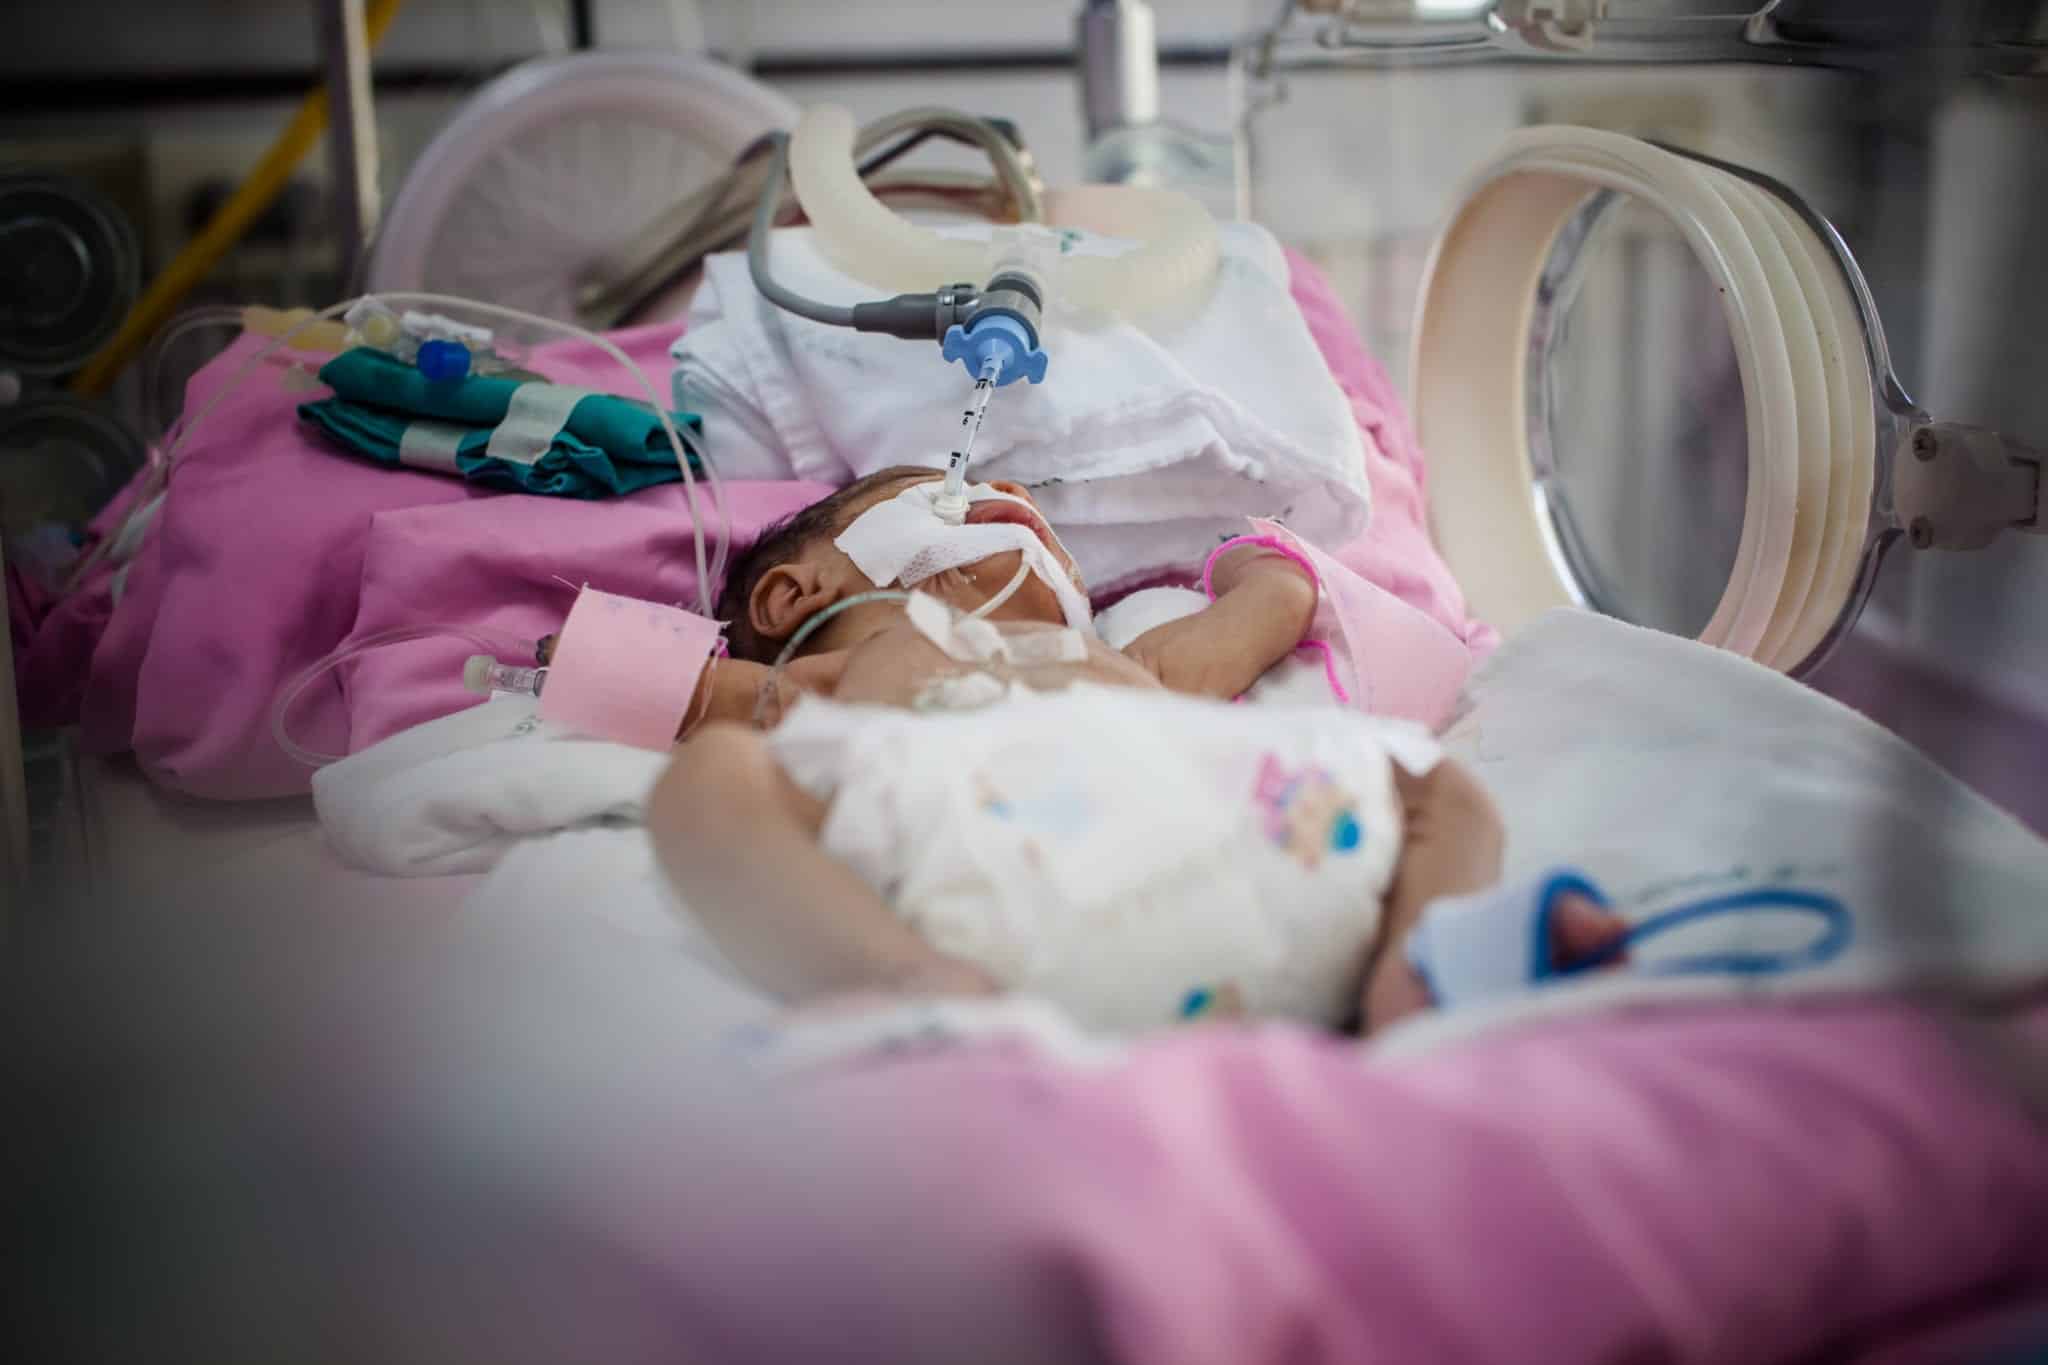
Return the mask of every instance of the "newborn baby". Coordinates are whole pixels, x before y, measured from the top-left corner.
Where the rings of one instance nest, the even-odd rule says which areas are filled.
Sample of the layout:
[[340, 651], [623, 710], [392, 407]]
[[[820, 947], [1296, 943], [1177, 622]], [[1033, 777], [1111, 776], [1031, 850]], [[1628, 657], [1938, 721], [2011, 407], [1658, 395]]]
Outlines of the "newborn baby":
[[[863, 991], [983, 993], [1012, 987], [1050, 996], [1096, 1027], [1129, 1032], [1218, 1009], [1379, 1024], [1426, 1003], [1423, 988], [1389, 947], [1434, 898], [1483, 888], [1498, 876], [1501, 832], [1485, 794], [1422, 736], [1337, 707], [1285, 710], [1227, 705], [1294, 652], [1315, 610], [1315, 585], [1291, 559], [1250, 546], [1215, 563], [1213, 604], [1113, 650], [1093, 633], [1070, 561], [1018, 488], [973, 503], [968, 524], [1024, 526], [1034, 543], [921, 575], [912, 600], [857, 600], [880, 586], [854, 560], [875, 557], [875, 537], [856, 534], [861, 514], [935, 474], [907, 469], [870, 477], [762, 539], [737, 562], [721, 604], [736, 655], [706, 707], [719, 720], [750, 717], [761, 688], [760, 664], [798, 639], [797, 685], [770, 694], [777, 707], [810, 692], [766, 738], [747, 725], [709, 724], [682, 750], [649, 809], [650, 827], [685, 900], [743, 968], [789, 1000]], [[1559, 908], [1552, 950], [1568, 958], [1600, 947], [1617, 927], [1587, 902]]]
[[[912, 493], [935, 492], [940, 474], [925, 467], [896, 467], [863, 478], [766, 531], [732, 561], [714, 614], [727, 625], [728, 659], [707, 674], [688, 714], [690, 727], [708, 721], [754, 722], [774, 658], [805, 622], [840, 603], [883, 587], [839, 543], [863, 515]], [[1123, 655], [1171, 690], [1229, 699], [1249, 689], [1297, 648], [1316, 610], [1316, 589], [1295, 562], [1268, 550], [1253, 548], [1222, 555], [1213, 567], [1214, 601], [1198, 614], [1160, 624], [1124, 644]], [[999, 481], [966, 512], [969, 527], [1008, 528], [1012, 539], [1036, 541], [1038, 572], [1026, 572], [1025, 550], [1002, 549], [917, 579], [918, 589], [964, 611], [982, 608], [1014, 583], [1014, 589], [986, 614], [993, 621], [1082, 625], [1088, 610], [1084, 587], [1071, 559], [1019, 485]], [[877, 601], [858, 604], [836, 613], [805, 640], [774, 685], [770, 717], [802, 691], [829, 691], [851, 648], [902, 619], [899, 605]], [[1111, 612], [1132, 622], [1137, 616], [1119, 607]]]

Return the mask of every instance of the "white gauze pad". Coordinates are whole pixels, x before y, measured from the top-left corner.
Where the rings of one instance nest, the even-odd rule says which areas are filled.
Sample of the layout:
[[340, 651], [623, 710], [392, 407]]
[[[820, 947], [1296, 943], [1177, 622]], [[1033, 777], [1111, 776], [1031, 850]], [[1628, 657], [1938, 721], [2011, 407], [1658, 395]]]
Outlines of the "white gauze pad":
[[[935, 481], [916, 484], [863, 512], [833, 542], [877, 587], [896, 586], [909, 589], [938, 573], [1013, 550], [1022, 552], [1025, 564], [1054, 591], [1069, 628], [1092, 630], [1092, 615], [1087, 598], [1058, 559], [1031, 528], [1009, 523], [949, 525], [932, 508], [941, 484]], [[966, 488], [969, 504], [999, 500], [1017, 504], [1038, 515], [1028, 502], [981, 483]]]

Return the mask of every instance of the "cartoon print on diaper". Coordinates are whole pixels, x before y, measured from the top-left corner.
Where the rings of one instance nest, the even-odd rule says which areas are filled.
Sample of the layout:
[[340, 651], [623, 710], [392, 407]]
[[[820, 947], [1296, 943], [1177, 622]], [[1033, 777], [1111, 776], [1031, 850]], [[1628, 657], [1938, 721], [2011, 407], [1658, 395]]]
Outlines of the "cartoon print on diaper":
[[1029, 863], [1039, 867], [1045, 857], [1045, 840], [1056, 845], [1071, 842], [1091, 832], [1096, 824], [1089, 794], [1078, 782], [1057, 782], [1040, 791], [1005, 795], [986, 775], [976, 774], [972, 780], [979, 809], [1025, 836], [1019, 848]]
[[1322, 768], [1312, 764], [1291, 773], [1270, 753], [1263, 758], [1255, 784], [1254, 802], [1263, 809], [1265, 830], [1270, 839], [1311, 870], [1319, 866], [1325, 851], [1348, 855], [1363, 844], [1364, 832], [1352, 797]]

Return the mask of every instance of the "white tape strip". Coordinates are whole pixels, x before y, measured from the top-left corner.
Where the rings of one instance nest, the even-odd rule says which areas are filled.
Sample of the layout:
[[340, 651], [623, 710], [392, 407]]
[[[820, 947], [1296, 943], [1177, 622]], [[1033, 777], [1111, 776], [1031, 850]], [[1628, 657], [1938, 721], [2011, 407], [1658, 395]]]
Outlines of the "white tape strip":
[[578, 403], [593, 393], [589, 390], [540, 382], [528, 382], [513, 391], [505, 417], [493, 432], [485, 452], [487, 456], [530, 466], [547, 452]]
[[455, 424], [428, 420], [416, 420], [408, 424], [401, 436], [398, 451], [400, 463], [410, 467], [454, 474], [461, 474], [457, 458], [460, 452], [460, 441], [469, 429]]

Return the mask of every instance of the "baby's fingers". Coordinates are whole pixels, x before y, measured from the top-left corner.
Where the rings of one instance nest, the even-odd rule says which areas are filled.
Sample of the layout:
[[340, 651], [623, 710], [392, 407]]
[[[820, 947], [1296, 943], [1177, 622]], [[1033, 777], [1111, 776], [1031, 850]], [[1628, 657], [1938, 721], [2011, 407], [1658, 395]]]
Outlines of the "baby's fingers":
[[1625, 959], [1619, 948], [1627, 933], [1628, 922], [1584, 895], [1570, 892], [1557, 898], [1553, 905], [1550, 920], [1550, 952], [1553, 966], [1560, 969], [1598, 959], [1601, 966], [1616, 965]]

